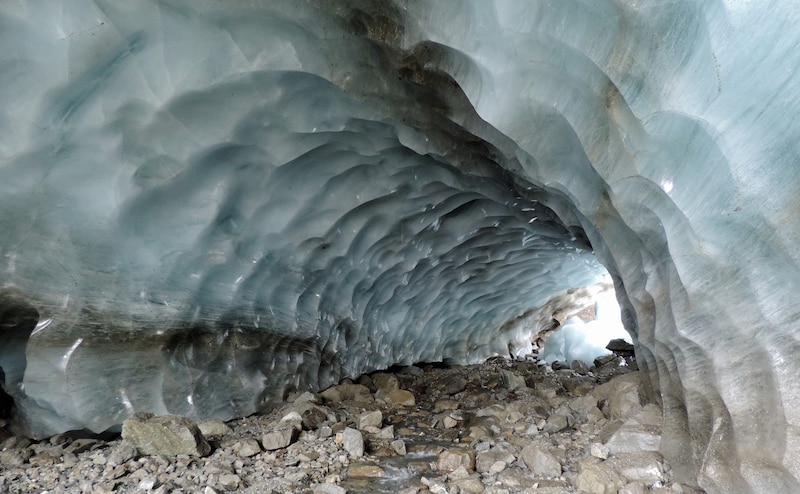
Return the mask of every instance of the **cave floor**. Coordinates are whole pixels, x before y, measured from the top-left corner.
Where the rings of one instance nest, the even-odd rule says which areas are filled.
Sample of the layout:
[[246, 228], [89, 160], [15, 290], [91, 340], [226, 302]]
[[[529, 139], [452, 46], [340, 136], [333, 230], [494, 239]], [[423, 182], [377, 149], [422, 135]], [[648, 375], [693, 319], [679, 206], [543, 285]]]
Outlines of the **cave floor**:
[[641, 377], [632, 358], [617, 355], [591, 366], [554, 370], [530, 358], [523, 360], [492, 359], [480, 365], [460, 366], [421, 364], [361, 376], [355, 382], [348, 380], [318, 394], [304, 393], [288, 397], [292, 402], [272, 412], [228, 422], [206, 421], [198, 424], [212, 451], [205, 456], [162, 454], [141, 455], [130, 438], [106, 440], [59, 435], [38, 442], [6, 435], [0, 446], [0, 492], [17, 493], [107, 492], [200, 493], [244, 492], [251, 493], [493, 493], [545, 492], [696, 493], [703, 491], [671, 481], [671, 469], [656, 450], [660, 439], [660, 408], [642, 403]]

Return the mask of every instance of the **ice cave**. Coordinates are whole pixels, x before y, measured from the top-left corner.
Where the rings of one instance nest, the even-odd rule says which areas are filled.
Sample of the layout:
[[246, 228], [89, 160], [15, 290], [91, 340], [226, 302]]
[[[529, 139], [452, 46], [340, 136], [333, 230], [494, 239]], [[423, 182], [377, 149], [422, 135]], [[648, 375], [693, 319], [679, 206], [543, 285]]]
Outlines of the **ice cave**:
[[108, 430], [136, 411], [228, 418], [251, 414], [300, 389], [316, 390], [361, 372], [422, 361], [469, 362], [524, 352], [558, 309], [567, 309], [604, 278], [613, 281], [622, 315], [667, 426], [660, 448], [681, 481], [715, 492], [800, 492], [800, 146], [800, 6], [783, 0], [466, 0], [446, 2], [415, 0], [124, 1], [78, 0], [66, 2], [0, 2], [0, 384], [14, 401], [17, 430], [38, 438], [73, 429]]

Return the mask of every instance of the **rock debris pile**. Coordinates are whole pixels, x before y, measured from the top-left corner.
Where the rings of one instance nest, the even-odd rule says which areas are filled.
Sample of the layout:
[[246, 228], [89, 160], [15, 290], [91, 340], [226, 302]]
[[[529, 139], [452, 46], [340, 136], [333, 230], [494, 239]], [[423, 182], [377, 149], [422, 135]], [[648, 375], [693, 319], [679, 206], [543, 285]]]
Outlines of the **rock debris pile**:
[[224, 493], [306, 493], [323, 494], [399, 492], [403, 494], [544, 493], [638, 494], [645, 493], [701, 493], [698, 489], [671, 481], [671, 470], [657, 451], [661, 435], [661, 409], [645, 402], [642, 378], [631, 355], [619, 352], [593, 363], [573, 362], [569, 367], [495, 358], [475, 367], [423, 364], [362, 376], [354, 382], [347, 380], [318, 394], [304, 393], [289, 397], [291, 402], [271, 413], [225, 423], [213, 420], [196, 423], [183, 417], [138, 414], [124, 423], [121, 437], [109, 441], [61, 434], [38, 442], [5, 434], [0, 447], [0, 493]]

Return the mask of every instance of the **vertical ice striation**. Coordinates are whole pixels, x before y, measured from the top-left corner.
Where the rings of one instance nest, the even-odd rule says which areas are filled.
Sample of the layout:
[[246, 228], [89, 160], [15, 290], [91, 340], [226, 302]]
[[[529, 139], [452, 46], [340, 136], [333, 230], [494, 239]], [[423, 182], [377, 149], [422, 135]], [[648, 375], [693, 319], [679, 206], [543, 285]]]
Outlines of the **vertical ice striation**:
[[290, 389], [321, 387], [345, 376], [402, 362], [445, 359], [462, 362], [518, 351], [571, 290], [593, 284], [604, 272], [591, 250], [613, 275], [624, 317], [668, 424], [662, 447], [682, 482], [696, 482], [711, 492], [800, 492], [800, 390], [797, 383], [799, 288], [798, 148], [800, 9], [790, 2], [609, 0], [420, 2], [416, 1], [123, 2], [77, 0], [57, 9], [33, 3], [0, 4], [0, 273], [0, 364], [4, 388], [16, 399], [19, 418], [35, 436], [82, 426], [103, 431], [137, 410], [223, 417], [249, 413], [279, 399]]
[[[565, 194], [585, 219], [583, 225], [602, 260], [619, 278], [623, 305], [631, 309], [629, 327], [636, 327], [639, 360], [646, 365], [670, 426], [661, 447], [680, 474], [714, 492], [793, 492], [800, 489], [797, 371], [798, 261], [797, 193], [799, 182], [797, 141], [800, 86], [794, 76], [798, 63], [797, 6], [779, 2], [636, 2], [510, 2], [474, 3], [455, 12], [439, 4], [413, 16], [424, 38], [448, 46], [460, 54], [443, 67], [459, 82], [481, 116], [516, 143], [525, 176]], [[459, 70], [465, 58], [477, 66], [468, 74]], [[438, 19], [451, 18], [443, 29]]]

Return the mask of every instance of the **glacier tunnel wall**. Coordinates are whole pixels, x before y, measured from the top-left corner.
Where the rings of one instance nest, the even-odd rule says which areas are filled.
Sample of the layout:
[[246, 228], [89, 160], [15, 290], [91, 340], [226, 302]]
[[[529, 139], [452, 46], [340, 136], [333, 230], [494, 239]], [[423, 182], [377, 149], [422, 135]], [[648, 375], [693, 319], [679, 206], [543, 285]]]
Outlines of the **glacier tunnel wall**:
[[224, 418], [251, 413], [281, 399], [292, 389], [315, 389], [364, 371], [423, 360], [477, 361], [492, 355], [522, 352], [555, 311], [576, 301], [608, 269], [667, 427], [661, 447], [681, 481], [698, 484], [711, 492], [792, 492], [800, 489], [798, 354], [798, 134], [799, 8], [782, 1], [418, 1], [122, 2], [93, 0], [56, 7], [30, 2], [0, 4], [0, 270], [0, 365], [3, 388], [16, 400], [18, 428], [37, 436], [83, 427], [102, 432], [138, 410]]

